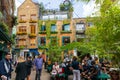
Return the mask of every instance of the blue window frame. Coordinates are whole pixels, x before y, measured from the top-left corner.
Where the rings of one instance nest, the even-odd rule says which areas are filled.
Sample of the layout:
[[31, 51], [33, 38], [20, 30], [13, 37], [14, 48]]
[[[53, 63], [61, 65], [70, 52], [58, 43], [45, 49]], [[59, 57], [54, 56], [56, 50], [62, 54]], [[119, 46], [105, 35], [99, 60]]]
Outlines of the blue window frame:
[[38, 45], [41, 46], [45, 46], [46, 44], [46, 37], [39, 37], [38, 40]]
[[57, 30], [57, 29], [56, 25], [51, 25], [51, 31], [53, 32]]
[[63, 24], [62, 30], [65, 31], [70, 31], [70, 24], [65, 24], [64, 26]]
[[41, 31], [46, 31], [46, 26], [44, 25], [41, 26]]
[[66, 45], [66, 44], [70, 43], [70, 36], [63, 36], [62, 39], [62, 45]]

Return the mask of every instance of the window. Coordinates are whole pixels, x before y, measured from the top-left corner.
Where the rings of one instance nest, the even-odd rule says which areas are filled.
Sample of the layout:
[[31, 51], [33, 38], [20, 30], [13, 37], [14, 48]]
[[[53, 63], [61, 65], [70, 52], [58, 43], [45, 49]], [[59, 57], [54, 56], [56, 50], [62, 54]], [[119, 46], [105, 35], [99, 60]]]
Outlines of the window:
[[56, 25], [51, 25], [51, 30], [52, 32], [56, 31]]
[[36, 20], [37, 19], [36, 14], [31, 14], [30, 19], [32, 20]]
[[68, 37], [62, 37], [62, 44], [65, 45], [69, 43], [70, 43], [70, 37], [66, 36]]
[[26, 16], [24, 15], [20, 15], [20, 20], [25, 20]]
[[46, 29], [45, 25], [42, 25], [41, 27], [41, 31], [46, 31]]
[[26, 31], [26, 26], [19, 26], [19, 32], [26, 32], [27, 30]]
[[53, 46], [57, 45], [57, 37], [53, 36], [51, 38], [51, 45]]
[[35, 34], [35, 25], [31, 25], [31, 34]]
[[30, 44], [31, 46], [35, 46], [36, 41], [35, 38], [31, 38], [30, 40]]
[[65, 24], [64, 26], [63, 24], [62, 30], [65, 31], [70, 31], [70, 25], [69, 24]]
[[85, 24], [83, 23], [79, 23], [77, 24], [76, 25], [76, 32], [84, 33], [85, 29]]
[[41, 46], [45, 46], [46, 44], [46, 38], [44, 37], [40, 37], [40, 44]]
[[26, 39], [19, 39], [19, 45], [26, 45]]

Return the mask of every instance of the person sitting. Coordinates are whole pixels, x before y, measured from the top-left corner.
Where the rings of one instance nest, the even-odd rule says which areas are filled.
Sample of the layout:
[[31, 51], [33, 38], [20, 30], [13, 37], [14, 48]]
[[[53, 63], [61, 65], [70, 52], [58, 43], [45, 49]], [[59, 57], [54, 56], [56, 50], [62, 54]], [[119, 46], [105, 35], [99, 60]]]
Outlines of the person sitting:
[[111, 70], [113, 71], [110, 71], [111, 80], [120, 80], [120, 72], [116, 70]]
[[59, 66], [57, 62], [55, 62], [54, 66], [53, 64], [52, 73], [51, 71], [52, 78], [57, 78], [57, 75], [59, 70]]

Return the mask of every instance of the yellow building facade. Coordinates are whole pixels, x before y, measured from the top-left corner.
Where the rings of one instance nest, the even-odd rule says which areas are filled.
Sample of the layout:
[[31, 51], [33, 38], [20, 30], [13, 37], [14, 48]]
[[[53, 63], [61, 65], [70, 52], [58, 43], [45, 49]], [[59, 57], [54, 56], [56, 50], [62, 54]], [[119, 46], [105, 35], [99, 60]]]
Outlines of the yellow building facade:
[[[48, 13], [44, 15], [43, 14], [41, 19], [40, 17], [39, 6], [30, 0], [25, 0], [23, 4], [18, 8], [18, 23], [17, 28], [16, 45], [16, 49], [19, 49], [24, 51], [20, 54], [24, 55], [26, 55], [22, 53], [26, 53], [31, 52], [35, 54], [35, 55], [39, 53], [37, 52], [41, 53], [46, 50], [46, 46], [48, 46], [48, 44], [52, 43], [53, 47], [55, 45], [56, 41], [58, 46], [63, 46], [76, 41], [80, 41], [81, 39], [85, 38], [85, 30], [87, 25], [86, 20], [85, 18], [79, 18], [74, 19], [72, 18], [68, 18], [68, 12], [64, 12]], [[73, 54], [74, 54], [74, 51], [68, 51], [68, 53]], [[47, 25], [48, 24], [50, 25]]]
[[[18, 15], [17, 13], [18, 19], [17, 18], [18, 23], [17, 28], [16, 45], [16, 48], [26, 50], [22, 52], [28, 52], [30, 50], [36, 50], [36, 52], [38, 48], [37, 44], [38, 28], [38, 21], [39, 13], [39, 9], [38, 5], [37, 5], [33, 2], [31, 1], [33, 0], [25, 0], [21, 6], [19, 7], [18, 8]], [[24, 55], [24, 53], [21, 54]]]

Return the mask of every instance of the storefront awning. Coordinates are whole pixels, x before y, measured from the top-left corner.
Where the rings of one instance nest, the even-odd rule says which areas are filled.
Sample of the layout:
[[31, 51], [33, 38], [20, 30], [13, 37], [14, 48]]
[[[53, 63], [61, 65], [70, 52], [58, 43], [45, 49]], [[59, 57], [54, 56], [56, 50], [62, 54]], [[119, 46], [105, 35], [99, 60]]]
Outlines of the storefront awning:
[[38, 49], [29, 49], [29, 52], [31, 52], [35, 54], [36, 55], [38, 55], [39, 54]]

